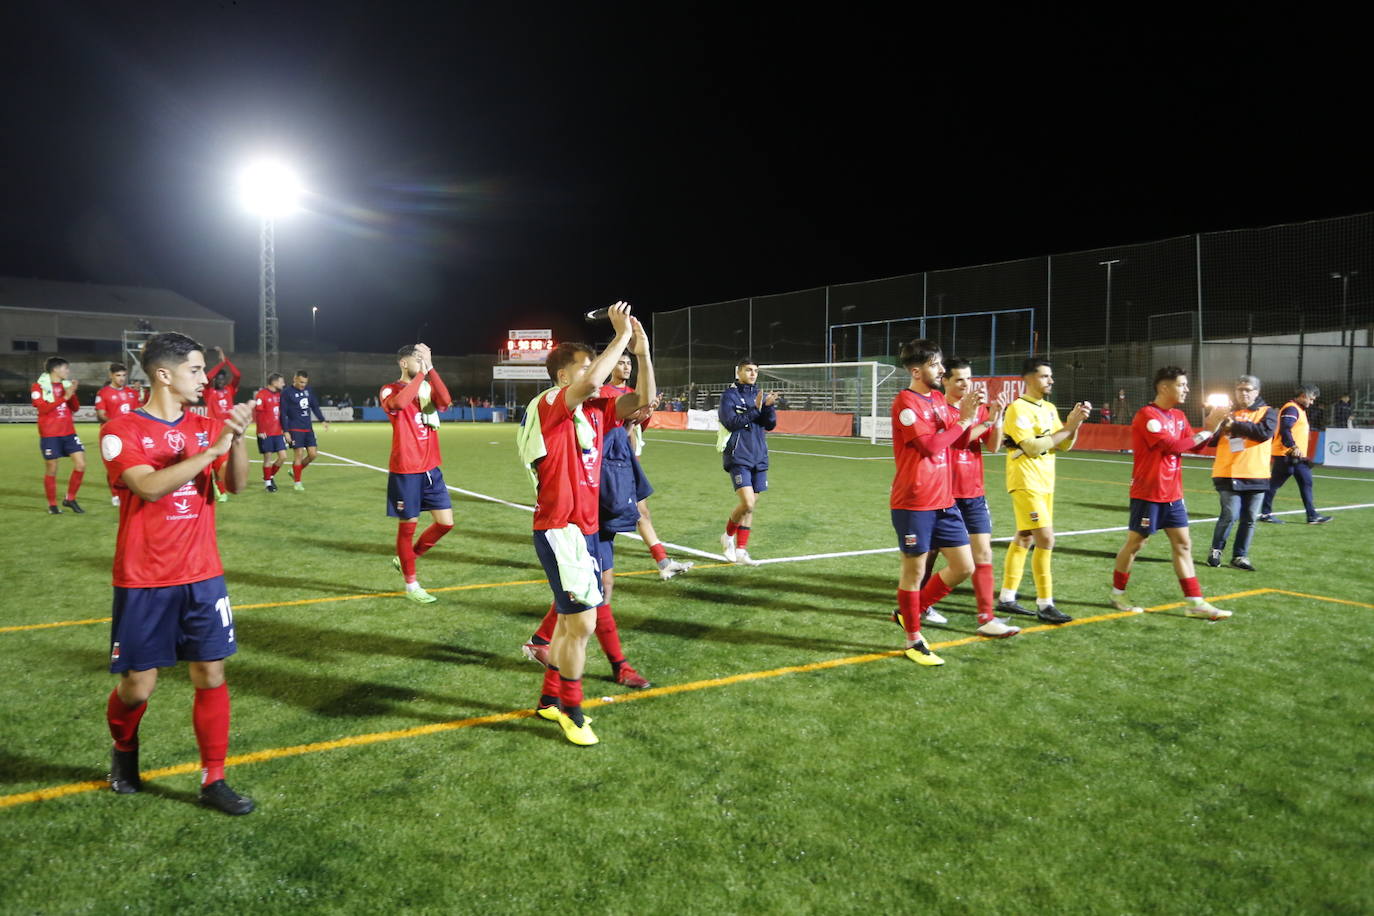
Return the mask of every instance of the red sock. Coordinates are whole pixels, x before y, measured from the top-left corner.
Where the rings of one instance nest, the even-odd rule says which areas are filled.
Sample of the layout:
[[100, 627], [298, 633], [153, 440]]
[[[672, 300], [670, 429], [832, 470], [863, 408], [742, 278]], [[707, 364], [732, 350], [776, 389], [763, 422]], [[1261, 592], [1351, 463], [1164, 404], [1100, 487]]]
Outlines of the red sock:
[[1195, 576], [1188, 578], [1179, 580], [1183, 590], [1185, 597], [1194, 598], [1201, 598], [1203, 594], [1198, 580]]
[[991, 564], [975, 564], [974, 572], [972, 578], [978, 612], [977, 619], [980, 624], [991, 622], [994, 617], [994, 609], [995, 601], [993, 568]]
[[533, 638], [542, 640], [544, 644], [548, 644], [551, 640], [553, 635], [557, 620], [556, 606], [551, 604], [549, 610], [541, 622]]
[[422, 556], [439, 540], [455, 526], [449, 525], [443, 525], [436, 522], [426, 528], [414, 546], [414, 553], [416, 557]]
[[655, 543], [649, 547], [652, 558], [657, 562], [661, 562], [667, 559], [666, 550], [661, 543]]
[[742, 548], [747, 546], [751, 531], [751, 527], [738, 526], [737, 531], [737, 546]]
[[922, 611], [936, 604], [953, 590], [940, 575], [936, 575], [922, 588], [919, 594], [920, 611]]
[[193, 723], [202, 764], [202, 786], [224, 778], [224, 766], [229, 740], [230, 712], [230, 700], [227, 684], [221, 684], [218, 688], [196, 689], [193, 708]]
[[264, 463], [262, 470], [262, 479], [266, 481], [270, 480], [272, 475], [272, 466]]
[[301, 481], [301, 477], [303, 470], [303, 465], [293, 463], [292, 470], [294, 481], [298, 483]]
[[84, 478], [84, 471], [73, 471], [69, 479], [66, 498], [69, 501], [75, 500], [77, 494]]
[[126, 705], [118, 695], [117, 689], [111, 691], [107, 704], [107, 721], [116, 749], [123, 751], [130, 751], [138, 748], [138, 730], [139, 724], [147, 708], [147, 702], [134, 706]]
[[546, 697], [556, 700], [560, 695], [560, 683], [561, 679], [559, 670], [555, 667], [551, 667], [546, 669], [541, 690], [541, 704], [543, 698]]
[[562, 707], [566, 711], [576, 707], [580, 707], [583, 701], [583, 695], [581, 679], [570, 679], [564, 678], [559, 674], [559, 695]]
[[725, 531], [727, 536], [735, 536], [739, 526], [732, 520], [727, 520]]
[[56, 481], [55, 476], [44, 475], [44, 488], [49, 507], [57, 505], [56, 490]]
[[401, 565], [401, 569], [406, 583], [416, 582], [416, 556], [412, 545], [417, 522], [398, 522], [396, 538], [396, 549]]
[[908, 639], [913, 640], [919, 636], [920, 628], [919, 592], [912, 590], [904, 590], [899, 588], [897, 592], [897, 598], [900, 614]]
[[1125, 591], [1130, 577], [1130, 572], [1125, 573], [1113, 570], [1113, 587], [1118, 591]]
[[274, 478], [281, 468], [281, 465], [271, 465], [266, 468], [268, 479]]
[[618, 634], [617, 626], [609, 604], [602, 604], [597, 609], [597, 622], [595, 628], [595, 633], [606, 656], [613, 666], [618, 666], [625, 661]]

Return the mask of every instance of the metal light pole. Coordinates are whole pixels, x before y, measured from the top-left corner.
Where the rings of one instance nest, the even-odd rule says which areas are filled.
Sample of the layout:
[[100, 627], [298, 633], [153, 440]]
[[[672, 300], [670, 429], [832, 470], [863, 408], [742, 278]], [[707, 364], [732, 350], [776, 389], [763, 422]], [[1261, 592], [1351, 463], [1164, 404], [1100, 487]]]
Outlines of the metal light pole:
[[271, 160], [258, 160], [245, 168], [240, 175], [239, 188], [243, 204], [260, 217], [259, 335], [259, 350], [261, 370], [261, 383], [265, 388], [268, 375], [278, 369], [279, 342], [275, 284], [275, 220], [296, 210], [301, 188], [295, 174], [284, 164]]
[[316, 333], [317, 329], [317, 319], [318, 307], [312, 307], [312, 350], [317, 350], [317, 337]]
[[1346, 343], [1346, 333], [1348, 329], [1350, 335], [1348, 347], [1348, 356], [1346, 393], [1350, 393], [1353, 389], [1353, 379], [1355, 355], [1355, 338], [1354, 329], [1348, 327], [1348, 291], [1350, 279], [1360, 273], [1357, 269], [1346, 271], [1334, 271], [1330, 272], [1330, 279], [1341, 279], [1341, 325], [1342, 343]]
[[1123, 262], [1123, 258], [1099, 261], [1099, 266], [1106, 266], [1106, 288], [1103, 369], [1103, 381], [1105, 394], [1103, 404], [1112, 404], [1110, 370], [1110, 340], [1113, 266]]

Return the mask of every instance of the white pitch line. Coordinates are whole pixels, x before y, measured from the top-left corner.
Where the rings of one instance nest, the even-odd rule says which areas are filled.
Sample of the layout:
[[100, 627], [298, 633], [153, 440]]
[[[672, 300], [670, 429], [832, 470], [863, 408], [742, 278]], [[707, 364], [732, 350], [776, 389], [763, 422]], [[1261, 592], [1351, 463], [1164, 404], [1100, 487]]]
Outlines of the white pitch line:
[[[492, 502], [532, 513], [535, 511], [535, 507], [516, 503], [481, 493], [446, 484], [448, 490], [482, 500]], [[662, 542], [665, 547], [681, 552], [724, 562], [725, 558], [720, 555], [669, 542]], [[321, 451], [320, 454], [339, 459], [353, 466], [366, 468], [383, 473], [391, 473], [386, 469], [365, 463], [340, 455]], [[628, 537], [643, 540], [637, 533], [624, 533]]]
[[[816, 453], [793, 451], [769, 448], [769, 453], [815, 457], [832, 458], [843, 460], [872, 461], [893, 461], [891, 456], [868, 457], [836, 455], [821, 453]], [[695, 442], [682, 440], [653, 438], [647, 441], [658, 443], [686, 445], [708, 447], [714, 447], [714, 443]]]

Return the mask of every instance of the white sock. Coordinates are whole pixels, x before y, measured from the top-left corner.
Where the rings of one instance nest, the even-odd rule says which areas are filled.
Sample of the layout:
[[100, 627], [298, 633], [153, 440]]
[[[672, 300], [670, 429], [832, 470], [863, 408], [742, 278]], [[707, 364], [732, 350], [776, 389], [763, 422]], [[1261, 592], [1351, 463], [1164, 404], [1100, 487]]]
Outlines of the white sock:
[[1053, 605], [1053, 597], [1048, 597], [1046, 598], [1037, 598], [1036, 602], [1038, 610]]
[[1001, 590], [999, 600], [1008, 603], [1015, 602], [1017, 594], [1016, 590], [1006, 589], [1005, 588]]
[[420, 585], [417, 581], [405, 583], [405, 588], [407, 592], [411, 592], [416, 591], [420, 589]]
[[1191, 602], [1193, 606], [1200, 606], [1205, 603], [1205, 598], [1201, 597], [1189, 597], [1189, 601]]
[[1126, 592], [1125, 590], [1120, 590], [1114, 587], [1112, 589], [1112, 593], [1114, 596], [1121, 597], [1125, 596]]

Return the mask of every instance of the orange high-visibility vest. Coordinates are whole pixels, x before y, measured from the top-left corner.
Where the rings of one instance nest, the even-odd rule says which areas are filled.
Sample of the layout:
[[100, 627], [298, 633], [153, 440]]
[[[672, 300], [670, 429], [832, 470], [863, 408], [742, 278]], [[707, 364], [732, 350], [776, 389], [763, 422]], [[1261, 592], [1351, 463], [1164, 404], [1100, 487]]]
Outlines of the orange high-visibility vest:
[[1291, 434], [1295, 442], [1302, 450], [1305, 456], [1309, 446], [1310, 433], [1306, 410], [1295, 401], [1291, 400], [1284, 404], [1280, 412], [1280, 418], [1279, 427], [1273, 439], [1273, 455], [1287, 454], [1287, 449], [1282, 440], [1282, 410], [1286, 410], [1290, 406], [1295, 407], [1298, 413], [1298, 418], [1291, 430]]
[[[1212, 478], [1245, 479], [1268, 479], [1271, 472], [1270, 463], [1273, 441], [1268, 439], [1258, 442], [1241, 437], [1219, 439], [1216, 443], [1216, 450]], [[1259, 424], [1271, 408], [1266, 405], [1256, 410], [1243, 409], [1235, 411], [1234, 418], [1239, 421]]]

